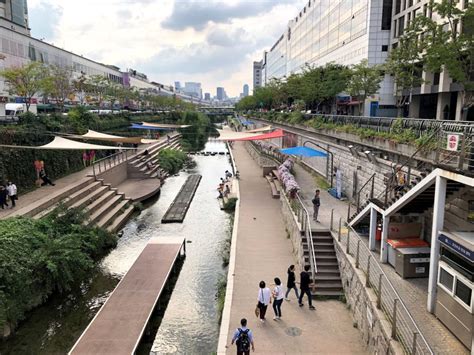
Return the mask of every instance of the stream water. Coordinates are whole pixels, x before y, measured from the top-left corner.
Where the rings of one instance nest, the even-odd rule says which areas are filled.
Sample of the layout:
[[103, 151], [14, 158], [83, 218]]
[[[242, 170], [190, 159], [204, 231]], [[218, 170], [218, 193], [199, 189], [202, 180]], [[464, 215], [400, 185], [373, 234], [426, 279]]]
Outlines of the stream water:
[[[222, 264], [222, 252], [226, 238], [230, 237], [231, 229], [231, 215], [219, 209], [216, 187], [225, 170], [230, 170], [229, 157], [224, 155], [196, 156], [197, 167], [167, 179], [158, 198], [147, 205], [143, 211], [126, 225], [116, 248], [103, 259], [89, 281], [78, 291], [67, 296], [53, 298], [30, 313], [27, 320], [22, 323], [14, 336], [7, 341], [0, 342], [0, 354], [63, 354], [67, 353], [107, 298], [118, 282], [132, 265], [151, 237], [184, 236], [187, 240], [187, 255], [161, 321], [158, 332], [151, 350], [158, 354], [175, 352], [188, 354], [211, 353], [216, 351], [219, 326], [218, 321], [216, 294], [218, 281], [226, 274]], [[161, 224], [161, 218], [177, 194], [188, 175], [194, 173], [201, 174], [202, 178], [183, 224]], [[207, 142], [205, 151], [225, 151], [225, 145], [219, 142]]]

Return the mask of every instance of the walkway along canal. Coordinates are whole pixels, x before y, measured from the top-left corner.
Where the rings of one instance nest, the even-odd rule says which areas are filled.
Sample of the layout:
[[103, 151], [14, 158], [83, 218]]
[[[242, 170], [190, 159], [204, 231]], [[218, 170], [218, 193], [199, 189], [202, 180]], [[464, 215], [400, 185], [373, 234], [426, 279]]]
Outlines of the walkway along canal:
[[[218, 282], [226, 275], [222, 263], [222, 252], [226, 239], [230, 236], [231, 224], [231, 215], [219, 209], [216, 187], [225, 170], [231, 170], [227, 155], [193, 157], [197, 163], [197, 167], [178, 176], [168, 178], [162, 188], [160, 197], [148, 206], [125, 226], [117, 247], [104, 258], [88, 283], [66, 297], [56, 297], [30, 313], [28, 318], [18, 329], [16, 335], [5, 342], [0, 342], [0, 354], [64, 354], [68, 352], [120, 280], [129, 269], [145, 246], [152, 237], [185, 237], [188, 242], [186, 246], [187, 256], [163, 316], [152, 350], [157, 353], [210, 353], [216, 350], [219, 326], [216, 296]], [[189, 174], [202, 174], [202, 179], [183, 224], [161, 224], [161, 219]], [[225, 144], [217, 142], [208, 142], [205, 149], [209, 151], [225, 151]]]

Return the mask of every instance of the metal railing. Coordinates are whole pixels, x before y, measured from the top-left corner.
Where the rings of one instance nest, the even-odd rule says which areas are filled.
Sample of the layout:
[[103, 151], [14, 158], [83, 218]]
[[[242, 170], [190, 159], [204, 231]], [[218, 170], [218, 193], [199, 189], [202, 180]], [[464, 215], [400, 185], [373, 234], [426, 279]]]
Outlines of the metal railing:
[[[312, 278], [313, 282], [315, 279], [315, 277], [318, 271], [316, 259], [315, 250], [312, 234], [311, 225], [311, 216], [303, 201], [297, 192], [295, 198], [289, 200], [291, 208], [295, 214], [297, 218], [297, 220], [300, 224], [302, 233], [306, 239], [308, 246], [309, 256]], [[299, 242], [302, 244], [302, 241]]]
[[108, 170], [128, 160], [129, 156], [128, 155], [128, 149], [103, 158], [95, 161], [91, 164], [93, 169], [93, 176], [95, 177], [99, 174], [103, 173]]
[[252, 146], [261, 154], [268, 157], [273, 159], [279, 162], [279, 163], [283, 163], [287, 157], [287, 156], [279, 152], [277, 148], [269, 145], [265, 145], [261, 143], [260, 144], [254, 141], [249, 141]]
[[433, 352], [400, 296], [382, 269], [377, 260], [377, 255], [371, 252], [366, 244], [352, 227], [348, 226], [347, 236], [342, 234], [342, 221], [340, 218], [338, 230], [334, 231], [331, 222], [331, 231], [337, 233], [337, 239], [341, 246], [343, 251], [354, 258], [356, 268], [362, 270], [365, 275], [367, 288], [371, 288], [377, 296], [377, 308], [382, 310], [391, 325], [391, 338], [397, 340], [406, 353], [414, 355], [419, 354], [433, 354]]

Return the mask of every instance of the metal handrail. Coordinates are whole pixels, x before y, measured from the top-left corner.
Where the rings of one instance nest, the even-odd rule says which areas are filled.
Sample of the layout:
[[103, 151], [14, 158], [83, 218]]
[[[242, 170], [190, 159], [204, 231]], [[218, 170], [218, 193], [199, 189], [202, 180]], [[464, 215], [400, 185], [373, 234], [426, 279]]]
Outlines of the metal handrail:
[[[365, 265], [366, 287], [372, 287], [377, 295], [377, 307], [385, 311], [385, 313], [392, 327], [391, 332], [392, 338], [398, 340], [407, 353], [414, 355], [419, 354], [433, 354], [432, 350], [398, 292], [395, 289], [378, 262], [370, 261], [378, 259], [378, 255], [370, 251], [366, 244], [352, 226], [348, 225], [348, 231], [346, 241], [346, 248], [341, 248], [342, 251], [351, 256], [355, 257], [356, 268], [361, 268], [361, 265]], [[341, 235], [341, 228], [342, 224], [340, 219], [337, 241], [344, 245]], [[355, 234], [357, 242], [351, 244], [351, 234]], [[361, 255], [367, 255], [366, 260], [361, 260]], [[387, 307], [393, 304], [393, 308]]]
[[[122, 162], [128, 161], [128, 150], [118, 152], [111, 155], [94, 161], [91, 165], [93, 169], [93, 175], [95, 178], [97, 174], [96, 169], [97, 166], [98, 172], [99, 174], [103, 172], [107, 171], [107, 161], [109, 164], [109, 169], [116, 165], [117, 157], [119, 163], [124, 163]], [[104, 168], [101, 167], [102, 163], [104, 166]], [[114, 161], [114, 165], [112, 165], [112, 161]]]
[[314, 246], [313, 242], [311, 226], [311, 220], [310, 215], [298, 193], [297, 192], [296, 197], [305, 215], [301, 222], [303, 231], [304, 229], [305, 236], [308, 241], [309, 250], [310, 256], [310, 262], [312, 277], [313, 282], [315, 282], [315, 278], [317, 271], [318, 273]]
[[364, 188], [371, 182], [372, 184], [371, 188], [370, 199], [372, 199], [373, 198], [374, 190], [375, 185], [374, 187], [376, 173], [374, 173], [364, 184], [359, 190], [357, 193], [357, 212], [361, 211], [360, 210], [360, 196]]

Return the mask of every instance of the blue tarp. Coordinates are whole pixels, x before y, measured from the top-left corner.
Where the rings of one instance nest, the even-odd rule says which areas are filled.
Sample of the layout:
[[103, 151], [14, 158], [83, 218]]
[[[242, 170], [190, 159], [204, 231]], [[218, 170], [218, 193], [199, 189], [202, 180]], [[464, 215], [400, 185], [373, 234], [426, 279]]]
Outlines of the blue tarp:
[[251, 121], [241, 121], [241, 124], [246, 125], [256, 124], [254, 123], [256, 122]]
[[139, 124], [134, 123], [129, 127], [133, 129], [138, 129], [155, 130], [170, 130], [166, 128], [161, 128], [157, 127], [147, 126]]
[[296, 147], [281, 149], [280, 152], [282, 153], [290, 155], [294, 155], [306, 157], [327, 157], [328, 154], [314, 149], [302, 146], [298, 146]]

